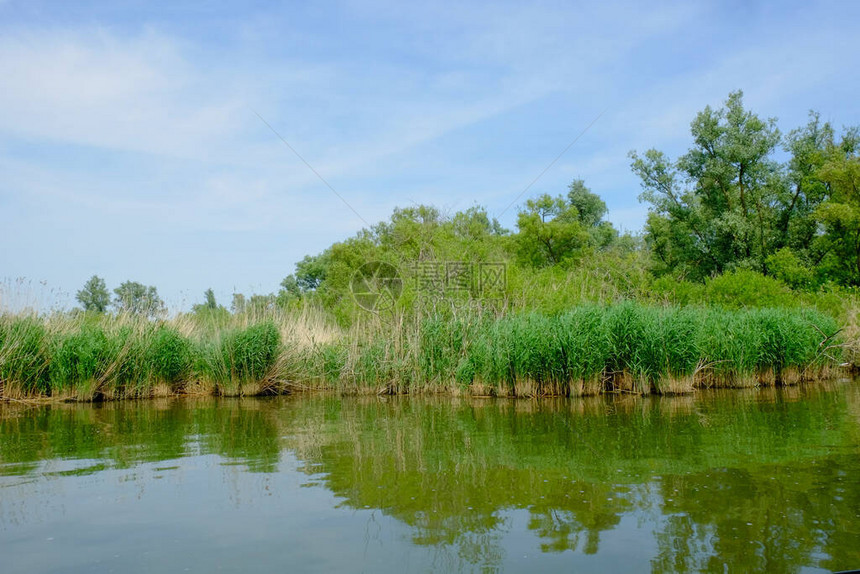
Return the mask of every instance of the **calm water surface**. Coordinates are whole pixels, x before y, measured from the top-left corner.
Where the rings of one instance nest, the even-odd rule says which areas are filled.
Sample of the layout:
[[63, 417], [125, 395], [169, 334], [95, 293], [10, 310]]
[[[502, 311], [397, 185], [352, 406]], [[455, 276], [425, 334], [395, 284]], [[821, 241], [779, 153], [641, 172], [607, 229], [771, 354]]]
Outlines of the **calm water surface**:
[[292, 397], [263, 399], [173, 400], [95, 405], [0, 406], [0, 573], [77, 572], [345, 572], [734, 571], [798, 572], [860, 568], [860, 383], [844, 382], [812, 387], [708, 393], [678, 398], [599, 397], [587, 400], [527, 401], [473, 399]]

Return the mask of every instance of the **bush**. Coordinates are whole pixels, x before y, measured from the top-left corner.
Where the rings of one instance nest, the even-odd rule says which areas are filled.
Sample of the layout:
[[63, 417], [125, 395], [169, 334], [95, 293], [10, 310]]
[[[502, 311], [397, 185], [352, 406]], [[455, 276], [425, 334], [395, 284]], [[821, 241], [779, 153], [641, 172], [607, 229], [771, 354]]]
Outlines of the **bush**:
[[699, 304], [705, 299], [705, 285], [684, 280], [678, 280], [669, 276], [664, 276], [653, 281], [650, 287], [651, 294], [659, 301], [663, 300], [675, 305], [681, 306]]
[[786, 246], [767, 258], [767, 265], [768, 269], [773, 276], [792, 288], [797, 289], [806, 289], [812, 286], [814, 275], [811, 269], [804, 266], [802, 262], [790, 248]]
[[757, 307], [790, 308], [798, 305], [796, 296], [786, 285], [772, 277], [768, 277], [756, 272], [747, 270], [742, 270], [727, 273], [707, 281], [704, 294], [706, 303], [727, 308]]

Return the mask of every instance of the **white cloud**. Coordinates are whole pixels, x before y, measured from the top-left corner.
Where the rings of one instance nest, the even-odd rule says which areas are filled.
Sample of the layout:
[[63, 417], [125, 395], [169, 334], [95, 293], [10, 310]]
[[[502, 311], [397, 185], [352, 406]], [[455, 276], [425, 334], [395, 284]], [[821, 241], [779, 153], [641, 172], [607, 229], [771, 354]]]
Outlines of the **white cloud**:
[[221, 135], [230, 127], [230, 111], [237, 105], [218, 97], [200, 101], [192, 95], [200, 86], [200, 77], [179, 54], [176, 44], [163, 36], [148, 31], [134, 38], [121, 40], [104, 30], [97, 29], [84, 32], [68, 32], [61, 30], [44, 30], [7, 35], [0, 42], [0, 73], [4, 78], [5, 87], [0, 96], [0, 105], [8, 112], [0, 116], [0, 130], [22, 137], [116, 149], [182, 156], [194, 155], [203, 143]]

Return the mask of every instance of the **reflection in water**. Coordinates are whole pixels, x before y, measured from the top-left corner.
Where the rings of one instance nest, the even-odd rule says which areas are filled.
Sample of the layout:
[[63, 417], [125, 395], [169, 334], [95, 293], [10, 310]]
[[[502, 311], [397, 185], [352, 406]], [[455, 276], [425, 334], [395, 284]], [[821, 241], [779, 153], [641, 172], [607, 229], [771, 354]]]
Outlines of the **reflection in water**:
[[[363, 564], [368, 571], [505, 569], [510, 571], [577, 565], [599, 568], [623, 567], [654, 572], [744, 570], [799, 571], [803, 566], [831, 569], [860, 567], [860, 458], [860, 391], [853, 382], [828, 386], [724, 392], [677, 398], [599, 397], [591, 399], [546, 401], [427, 398], [345, 398], [322, 396], [243, 400], [195, 399], [23, 408], [7, 405], [0, 410], [0, 546], [7, 556], [35, 525], [60, 528], [63, 512], [78, 520], [92, 519], [73, 502], [76, 495], [118, 497], [132, 484], [138, 500], [159, 501], [159, 514], [128, 502], [128, 517], [160, 536], [181, 518], [191, 525], [222, 521], [229, 511], [219, 506], [219, 485], [224, 485], [231, 505], [228, 522], [254, 542], [256, 525], [271, 523], [274, 539], [270, 566], [296, 565], [305, 570], [322, 570], [324, 548], [311, 550], [320, 538], [337, 531], [344, 552], [354, 537], [357, 551], [349, 565]], [[289, 528], [292, 541], [309, 540], [305, 548], [286, 549], [276, 533]], [[415, 561], [408, 566], [389, 559], [396, 554]], [[175, 486], [172, 492], [158, 485], [165, 479]]]

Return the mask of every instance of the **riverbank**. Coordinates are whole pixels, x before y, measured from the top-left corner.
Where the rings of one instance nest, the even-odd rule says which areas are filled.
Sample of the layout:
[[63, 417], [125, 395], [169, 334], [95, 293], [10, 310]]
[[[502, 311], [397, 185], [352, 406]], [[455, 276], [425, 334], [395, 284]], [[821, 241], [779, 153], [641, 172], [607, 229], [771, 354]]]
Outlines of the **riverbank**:
[[177, 395], [249, 396], [329, 389], [346, 394], [446, 393], [456, 395], [527, 397], [544, 396], [584, 396], [610, 392], [682, 394], [701, 388], [744, 387], [786, 385], [832, 378], [851, 357], [851, 341], [835, 320], [815, 311], [792, 309], [727, 310], [692, 307], [657, 307], [628, 302], [606, 306], [582, 305], [559, 314], [517, 313], [499, 316], [483, 315], [389, 319], [372, 316], [348, 330], [339, 329], [314, 312], [198, 317], [186, 315], [163, 321], [150, 321], [129, 316], [93, 315], [30, 316], [8, 315], [0, 316], [0, 397], [10, 400], [40, 399], [90, 401]]

